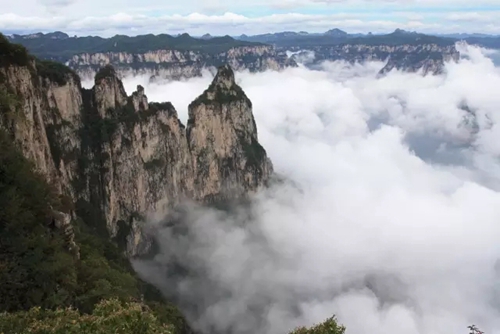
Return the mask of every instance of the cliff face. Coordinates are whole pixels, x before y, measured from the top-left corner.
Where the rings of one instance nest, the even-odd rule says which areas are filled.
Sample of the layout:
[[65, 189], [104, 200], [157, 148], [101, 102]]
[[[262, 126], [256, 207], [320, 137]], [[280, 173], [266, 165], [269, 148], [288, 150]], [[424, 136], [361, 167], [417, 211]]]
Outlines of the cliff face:
[[[71, 215], [86, 215], [89, 221], [103, 222], [109, 234], [125, 247], [130, 256], [145, 253], [150, 246], [142, 228], [145, 214], [157, 210], [167, 210], [186, 198], [206, 203], [233, 198], [244, 198], [266, 184], [272, 172], [272, 165], [257, 139], [257, 131], [251, 109], [251, 103], [234, 80], [234, 74], [229, 66], [221, 67], [211, 86], [189, 107], [189, 120], [187, 128], [179, 121], [175, 108], [169, 103], [149, 103], [141, 85], [130, 97], [126, 95], [123, 85], [112, 67], [108, 66], [96, 74], [94, 87], [90, 90], [82, 89], [78, 78], [67, 69], [54, 79], [54, 75], [43, 76], [36, 61], [24, 66], [8, 66], [0, 68], [0, 75], [6, 79], [0, 91], [1, 126], [7, 130], [21, 147], [24, 153], [60, 192], [77, 204]], [[68, 220], [57, 213], [59, 227], [69, 231]]]
[[[368, 61], [387, 61], [386, 65], [380, 72], [381, 76], [395, 69], [408, 72], [413, 72], [422, 71], [423, 75], [432, 74], [441, 74], [447, 61], [459, 61], [460, 54], [457, 50], [454, 45], [423, 44], [415, 45], [411, 44], [391, 45], [348, 44], [343, 45], [325, 46], [321, 46], [310, 48], [315, 54], [314, 64], [327, 60], [333, 61], [340, 60], [344, 60], [353, 63], [357, 62], [360, 63]], [[299, 53], [292, 58], [300, 57]]]
[[295, 62], [288, 59], [285, 53], [277, 52], [273, 47], [265, 45], [263, 46], [244, 46], [231, 48], [228, 51], [214, 54], [191, 51], [169, 50], [159, 50], [140, 53], [117, 52], [95, 53], [86, 53], [78, 54], [70, 58], [66, 64], [77, 72], [81, 77], [86, 79], [94, 77], [99, 68], [108, 65], [113, 65], [121, 78], [127, 75], [147, 75], [165, 79], [176, 79], [200, 76], [204, 69], [216, 68], [223, 64], [228, 64], [235, 70], [248, 70], [252, 72], [256, 72], [268, 70], [279, 70], [289, 66], [296, 66]]
[[13, 66], [0, 68], [0, 76], [5, 79], [0, 86], [0, 94], [2, 98], [2, 114], [0, 120], [0, 126], [9, 130], [14, 139], [21, 147], [25, 155], [34, 162], [37, 169], [45, 175], [60, 191], [74, 195], [73, 189], [69, 186], [76, 173], [76, 164], [74, 159], [67, 159], [62, 157], [73, 157], [80, 148], [79, 130], [82, 126], [81, 117], [82, 97], [80, 91], [80, 83], [79, 79], [67, 72], [62, 79], [56, 82], [44, 77], [43, 73], [37, 73], [37, 68], [35, 62], [31, 62], [28, 66]]
[[204, 201], [221, 200], [240, 197], [249, 191], [254, 191], [265, 184], [272, 172], [272, 165], [263, 148], [258, 142], [257, 130], [252, 112], [252, 104], [243, 91], [235, 82], [234, 74], [229, 65], [220, 68], [210, 87], [189, 106], [189, 116], [187, 132], [188, 144], [193, 157], [194, 179], [196, 190], [196, 198]]
[[[386, 65], [380, 72], [381, 76], [395, 69], [410, 72], [422, 71], [424, 75], [442, 73], [446, 61], [458, 61], [460, 55], [454, 45], [422, 44], [379, 45], [361, 44], [338, 44], [338, 45], [276, 48], [269, 46], [245, 46], [233, 48], [225, 52], [213, 55], [191, 51], [166, 50], [150, 51], [144, 53], [136, 54], [120, 52], [96, 53], [92, 54], [86, 53], [73, 56], [67, 63], [72, 68], [78, 72], [80, 76], [87, 79], [95, 76], [96, 72], [100, 67], [110, 64], [115, 67], [120, 77], [131, 75], [145, 75], [165, 79], [176, 79], [200, 76], [203, 70], [213, 68], [223, 64], [228, 64], [235, 70], [248, 70], [252, 72], [257, 72], [269, 70], [280, 70], [297, 64], [300, 60], [301, 53], [313, 51], [316, 55], [312, 66], [326, 60], [331, 61], [343, 60], [351, 63], [371, 61], [387, 61]], [[285, 55], [287, 51], [299, 52], [290, 58]]]

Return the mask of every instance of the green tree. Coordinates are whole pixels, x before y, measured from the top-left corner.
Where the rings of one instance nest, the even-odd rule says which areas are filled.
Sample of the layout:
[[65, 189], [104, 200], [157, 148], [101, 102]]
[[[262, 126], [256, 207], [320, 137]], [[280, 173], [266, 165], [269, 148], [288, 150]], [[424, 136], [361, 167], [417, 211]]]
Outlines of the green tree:
[[322, 323], [314, 326], [310, 328], [300, 327], [294, 330], [291, 334], [344, 334], [345, 330], [344, 326], [338, 324], [335, 315]]
[[5, 334], [9, 333], [26, 334], [112, 334], [174, 334], [173, 326], [161, 322], [146, 305], [135, 302], [122, 302], [116, 299], [103, 300], [97, 304], [92, 314], [82, 314], [76, 310], [70, 308], [51, 310], [44, 310], [38, 307], [33, 308], [27, 311], [0, 314], [0, 333]]
[[0, 292], [0, 310], [9, 310], [28, 309], [34, 306], [40, 306], [49, 308], [70, 304], [77, 284], [77, 276], [74, 257], [65, 249], [64, 237], [59, 230], [52, 227], [54, 218], [51, 207], [58, 207], [57, 197], [41, 176], [33, 172], [33, 167], [13, 145], [10, 139], [4, 132], [0, 130]]
[[54, 209], [63, 212], [71, 211], [74, 206], [67, 197], [60, 195], [46, 183], [45, 178], [33, 171], [33, 165], [19, 151], [5, 132], [0, 129], [0, 312], [26, 311], [36, 307], [47, 310], [72, 306], [84, 313], [92, 313], [101, 300], [113, 298], [125, 302], [137, 300], [144, 294], [144, 304], [151, 305], [151, 312], [158, 314], [162, 322], [175, 324], [174, 334], [189, 333], [190, 329], [184, 317], [174, 305], [164, 302], [159, 291], [137, 278], [128, 260], [118, 246], [109, 237], [94, 226], [89, 226], [86, 222], [79, 218], [72, 222], [76, 241], [80, 249], [80, 259], [68, 251], [64, 235], [54, 224]]

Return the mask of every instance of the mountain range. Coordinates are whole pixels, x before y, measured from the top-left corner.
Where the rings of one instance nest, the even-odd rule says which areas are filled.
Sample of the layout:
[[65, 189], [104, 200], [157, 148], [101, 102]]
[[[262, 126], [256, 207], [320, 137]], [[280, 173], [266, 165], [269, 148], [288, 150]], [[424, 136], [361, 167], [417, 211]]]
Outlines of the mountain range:
[[380, 71], [381, 76], [392, 70], [397, 70], [436, 74], [442, 73], [445, 62], [452, 60], [457, 61], [460, 56], [454, 45], [459, 41], [465, 41], [470, 44], [491, 48], [500, 48], [500, 37], [479, 35], [439, 36], [429, 35], [398, 29], [389, 34], [351, 34], [336, 28], [322, 33], [286, 32], [249, 36], [245, 35], [216, 37], [206, 34], [200, 37], [194, 37], [185, 33], [175, 36], [164, 34], [156, 35], [150, 34], [131, 37], [122, 35], [106, 38], [94, 36], [81, 37], [71, 36], [62, 32], [42, 33], [8, 36], [9, 41], [23, 45], [32, 53], [42, 59], [52, 60], [64, 63], [73, 69], [84, 79], [92, 79], [101, 67], [109, 64], [114, 66], [119, 76], [134, 75], [149, 75], [152, 79], [157, 78], [174, 80], [202, 75], [204, 69], [214, 70], [222, 64], [228, 63], [236, 71], [247, 70], [254, 72], [269, 70], [281, 70], [287, 67], [293, 67], [304, 61], [304, 55], [313, 53], [314, 57], [307, 57], [306, 66], [313, 67], [326, 60], [332, 61], [343, 60], [351, 63], [367, 61], [381, 61], [387, 63]]

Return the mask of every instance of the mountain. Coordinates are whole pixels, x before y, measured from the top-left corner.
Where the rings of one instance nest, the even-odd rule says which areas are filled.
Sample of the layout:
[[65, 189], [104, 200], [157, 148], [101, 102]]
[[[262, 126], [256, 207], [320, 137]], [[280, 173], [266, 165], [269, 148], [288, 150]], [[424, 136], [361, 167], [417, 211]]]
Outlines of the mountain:
[[344, 31], [337, 28], [335, 28], [330, 30], [329, 30], [324, 33], [324, 35], [328, 36], [341, 37], [345, 37], [349, 34], [348, 33]]
[[205, 39], [205, 40], [213, 38], [213, 36], [211, 36], [211, 35], [207, 33], [208, 34], [205, 34], [199, 38], [204, 39]]
[[439, 74], [443, 72], [445, 63], [449, 61], [458, 61], [460, 55], [456, 48], [454, 40], [411, 32], [398, 29], [391, 34], [381, 35], [369, 35], [361, 37], [350, 37], [342, 40], [336, 39], [328, 40], [324, 37], [316, 37], [316, 44], [306, 46], [300, 45], [286, 47], [294, 53], [291, 58], [299, 62], [304, 54], [314, 52], [314, 59], [307, 64], [314, 67], [324, 61], [334, 61], [341, 60], [351, 63], [371, 61], [381, 61], [387, 63], [378, 74], [383, 75], [393, 70], [398, 70], [410, 72], [420, 72], [424, 75], [431, 74]]
[[491, 37], [467, 37], [462, 40], [464, 40], [469, 44], [473, 45], [477, 45], [483, 47], [493, 49], [500, 49], [500, 36], [493, 36]]
[[263, 34], [250, 36], [246, 35], [242, 35], [234, 38], [244, 41], [265, 43], [272, 44], [279, 49], [293, 47], [297, 48], [300, 47], [304, 48], [313, 47], [358, 43], [360, 38], [367, 39], [367, 44], [388, 43], [392, 45], [397, 44], [422, 44], [431, 43], [441, 45], [447, 44], [452, 44], [461, 40], [465, 40], [471, 44], [497, 49], [500, 48], [499, 36], [483, 34], [424, 34], [413, 31], [408, 31], [401, 29], [397, 29], [391, 33], [387, 34], [372, 34], [371, 32], [367, 34], [351, 34], [337, 28], [334, 28], [323, 33], [291, 32], [285, 32], [269, 34]]
[[201, 39], [192, 37], [188, 34], [184, 33], [174, 37], [166, 34], [154, 35], [153, 34], [134, 36], [117, 35], [110, 38], [104, 38], [95, 36], [77, 37], [71, 37], [61, 32], [55, 32], [46, 34], [40, 33], [28, 35], [14, 35], [10, 38], [11, 42], [22, 44], [34, 55], [40, 58], [60, 61], [64, 61], [77, 54], [84, 53], [130, 52], [142, 52], [169, 49], [173, 49], [183, 51], [198, 51], [209, 54], [215, 54], [227, 51], [231, 48], [245, 46], [254, 46], [260, 44], [238, 41], [228, 36], [218, 37], [211, 39]]
[[269, 69], [280, 69], [292, 64], [288, 61], [285, 53], [277, 53], [273, 47], [259, 43], [254, 43], [236, 40], [229, 36], [194, 38], [187, 34], [182, 34], [176, 37], [164, 34], [158, 35], [151, 34], [132, 37], [119, 35], [109, 38], [105, 38], [89, 36], [85, 37], [70, 37], [58, 32], [49, 34], [15, 35], [10, 38], [11, 42], [22, 44], [33, 54], [39, 58], [56, 61], [67, 64], [83, 78], [92, 79], [100, 68], [109, 64], [113, 65], [120, 76], [131, 74], [142, 74], [147, 73], [151, 76], [169, 79], [178, 79], [182, 77], [199, 76], [204, 68], [215, 68], [228, 62], [235, 70], [263, 71]]
[[[24, 45], [32, 52], [41, 58], [63, 62], [74, 70], [83, 78], [88, 80], [94, 77], [101, 67], [112, 64], [119, 77], [130, 75], [148, 75], [152, 78], [160, 78], [174, 80], [202, 75], [204, 68], [213, 71], [222, 64], [229, 64], [235, 71], [246, 70], [257, 72], [271, 70], [281, 70], [288, 67], [295, 67], [303, 58], [303, 53], [314, 54], [313, 58], [307, 57], [308, 63], [303, 65], [311, 67], [318, 66], [321, 62], [342, 60], [352, 63], [376, 60], [386, 62], [386, 66], [380, 71], [381, 76], [394, 69], [429, 74], [443, 73], [445, 61], [458, 61], [460, 55], [455, 46], [458, 39], [450, 37], [429, 35], [397, 29], [390, 34], [350, 34], [336, 27], [323, 33], [313, 33], [288, 31], [250, 36], [244, 35], [234, 38], [229, 36], [215, 37], [207, 34], [198, 39], [182, 33], [176, 37], [168, 35], [144, 35], [133, 37], [118, 35], [111, 38], [91, 37], [71, 37], [61, 32], [47, 34], [15, 35], [10, 39]], [[500, 48], [500, 39], [496, 37], [476, 37], [465, 37], [468, 43], [490, 48]], [[286, 56], [291, 51], [293, 56]]]
[[[189, 105], [189, 118], [186, 126], [181, 123], [171, 102], [149, 103], [141, 85], [128, 97], [114, 68], [108, 65], [97, 72], [92, 89], [82, 89], [79, 76], [65, 65], [35, 58], [22, 46], [11, 43], [0, 34], [0, 187], [0, 333], [46, 333], [133, 334], [138, 333], [195, 334], [177, 307], [163, 300], [159, 291], [136, 276], [127, 258], [151, 251], [151, 239], [142, 225], [145, 214], [152, 210], [167, 212], [185, 199], [208, 205], [221, 205], [248, 198], [250, 194], [267, 185], [273, 174], [273, 166], [259, 142], [251, 102], [235, 81], [234, 72], [228, 64], [220, 66], [210, 86]], [[342, 334], [346, 330], [332, 318], [310, 329], [298, 328], [293, 334], [319, 333]]]
[[478, 33], [470, 33], [472, 34], [466, 33], [455, 33], [453, 34], [436, 34], [436, 36], [442, 37], [446, 37], [458, 39], [473, 38], [484, 38], [497, 37], [497, 35], [493, 35]]
[[[0, 245], [2, 270], [0, 274], [0, 311], [26, 310], [34, 306], [51, 307], [76, 306], [84, 312], [90, 312], [99, 300], [110, 297], [139, 300], [142, 295], [157, 303], [160, 293], [137, 278], [124, 255], [139, 256], [152, 251], [152, 238], [143, 225], [147, 214], [154, 211], [165, 213], [185, 199], [208, 205], [214, 205], [244, 199], [268, 183], [273, 173], [272, 164], [259, 142], [250, 100], [236, 83], [233, 71], [228, 65], [220, 66], [212, 83], [189, 107], [188, 125], [182, 124], [173, 105], [169, 103], [149, 103], [141, 85], [128, 97], [114, 68], [108, 65], [97, 72], [92, 89], [83, 89], [78, 74], [60, 63], [40, 60], [30, 55], [23, 46], [10, 43], [5, 37], [0, 35], [0, 218]], [[179, 312], [174, 308], [167, 312], [177, 325], [175, 333], [191, 333]]]
[[[40, 320], [45, 316], [51, 319], [62, 315], [57, 311], [52, 316], [35, 307], [51, 310], [69, 307], [68, 323], [75, 323], [74, 316], [79, 312], [90, 313], [99, 309], [101, 300], [117, 298], [121, 302], [131, 301], [140, 302], [139, 309], [150, 311], [150, 320], [160, 320], [171, 325], [169, 333], [186, 334], [193, 333], [181, 313], [174, 305], [164, 302], [159, 291], [138, 278], [124, 254], [125, 248], [110, 233], [102, 211], [106, 204], [99, 202], [99, 198], [110, 203], [109, 192], [101, 187], [103, 170], [91, 164], [106, 160], [101, 149], [107, 145], [103, 138], [112, 138], [104, 130], [104, 122], [92, 110], [85, 108], [105, 92], [91, 94], [81, 88], [79, 76], [63, 65], [39, 60], [29, 55], [24, 47], [13, 44], [0, 35], [0, 292], [0, 333], [34, 333], [51, 332], [78, 333], [63, 327], [52, 331], [47, 328], [51, 320]], [[96, 325], [104, 326], [105, 318], [83, 332], [97, 333]], [[135, 321], [120, 311], [116, 316], [123, 315], [123, 323]], [[95, 151], [88, 151], [89, 145], [94, 145]], [[23, 311], [32, 310], [28, 317]], [[97, 197], [93, 194], [104, 191]], [[34, 323], [28, 324], [30, 318]]]
[[123, 236], [129, 254], [135, 255], [141, 252], [138, 218], [151, 210], [166, 210], [184, 197], [204, 203], [241, 198], [265, 185], [272, 173], [272, 166], [258, 140], [250, 102], [239, 86], [235, 83], [233, 70], [227, 65], [221, 66], [211, 86], [190, 105], [187, 127], [181, 123], [174, 107], [169, 103], [149, 103], [141, 85], [130, 97], [126, 95], [123, 85], [112, 65], [105, 66], [96, 74], [94, 88], [82, 89], [78, 75], [63, 65], [12, 55], [13, 65], [2, 69], [5, 97], [23, 96], [16, 109], [8, 112], [31, 121], [25, 124], [5, 118], [0, 125], [9, 130], [25, 154], [60, 192], [70, 197], [76, 204], [75, 214], [83, 216], [89, 206], [93, 207], [112, 237]]
[[233, 69], [238, 71], [245, 70], [252, 72], [258, 72], [268, 70], [280, 70], [288, 66], [297, 66], [293, 61], [288, 59], [285, 52], [277, 52], [271, 45], [255, 45], [235, 47], [223, 52], [215, 54], [209, 54], [202, 52], [175, 50], [169, 49], [143, 52], [139, 53], [119, 52], [95, 53], [82, 53], [74, 56], [67, 60], [66, 64], [75, 70], [84, 79], [92, 78], [100, 68], [111, 63], [115, 68], [120, 77], [146, 74], [152, 77], [175, 80], [182, 78], [201, 76], [203, 69], [214, 70], [222, 64], [230, 64]]
[[[302, 59], [307, 59], [306, 66], [314, 67], [325, 61], [336, 61], [340, 60], [352, 63], [370, 61], [382, 61], [388, 63], [380, 72], [381, 76], [394, 69], [413, 72], [421, 71], [424, 75], [429, 74], [440, 74], [444, 69], [444, 63], [451, 60], [458, 61], [460, 54], [455, 48], [456, 39], [428, 35], [397, 29], [393, 33], [380, 35], [372, 34], [350, 34], [337, 28], [333, 28], [324, 33], [311, 34], [290, 32], [240, 37], [242, 40], [255, 42], [270, 43], [279, 51], [286, 51], [294, 53], [291, 57], [295, 62], [300, 63]], [[314, 53], [313, 59], [309, 56]]]
[[268, 43], [279, 42], [282, 40], [292, 39], [297, 37], [306, 36], [314, 36], [318, 34], [310, 34], [304, 31], [297, 32], [289, 31], [285, 31], [283, 32], [262, 34], [249, 36], [245, 34], [236, 37], [236, 39], [244, 41], [252, 42], [257, 43]]

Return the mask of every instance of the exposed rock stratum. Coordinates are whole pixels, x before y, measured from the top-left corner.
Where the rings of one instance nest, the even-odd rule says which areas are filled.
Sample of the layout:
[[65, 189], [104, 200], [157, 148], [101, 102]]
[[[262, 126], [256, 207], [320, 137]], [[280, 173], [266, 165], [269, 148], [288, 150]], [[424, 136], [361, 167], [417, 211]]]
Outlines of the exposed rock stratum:
[[[230, 199], [243, 199], [267, 184], [274, 170], [264, 148], [259, 144], [251, 102], [235, 81], [234, 73], [229, 65], [220, 66], [211, 86], [189, 105], [189, 118], [187, 126], [182, 124], [173, 105], [169, 103], [149, 103], [143, 87], [139, 86], [131, 96], [127, 96], [122, 83], [112, 66], [105, 66], [95, 75], [95, 84], [91, 90], [82, 88], [79, 77], [67, 67], [58, 64], [48, 69], [36, 59], [19, 62], [0, 67], [0, 99], [1, 109], [0, 127], [5, 128], [25, 154], [56, 188], [58, 192], [77, 204], [64, 213], [55, 213], [55, 224], [70, 234], [69, 217], [83, 217], [99, 226], [105, 227], [110, 236], [122, 244], [129, 256], [141, 255], [151, 248], [142, 228], [146, 214], [157, 211], [165, 212], [185, 199], [207, 204]], [[73, 247], [72, 236], [68, 235], [69, 248]]]

